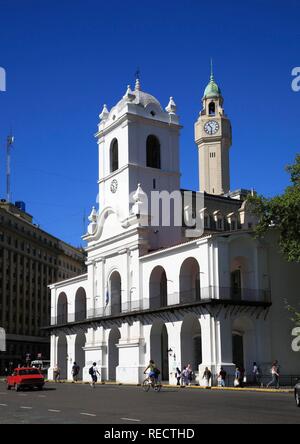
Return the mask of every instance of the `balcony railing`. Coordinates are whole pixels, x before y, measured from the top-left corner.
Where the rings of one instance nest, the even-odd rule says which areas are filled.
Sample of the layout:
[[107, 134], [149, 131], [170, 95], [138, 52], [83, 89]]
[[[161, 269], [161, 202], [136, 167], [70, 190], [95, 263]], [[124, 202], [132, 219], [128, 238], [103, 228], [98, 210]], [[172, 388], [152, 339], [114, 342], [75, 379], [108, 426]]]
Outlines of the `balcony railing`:
[[144, 299], [129, 301], [122, 303], [111, 303], [106, 306], [94, 308], [87, 311], [82, 311], [68, 314], [68, 318], [64, 315], [55, 317], [51, 319], [51, 325], [63, 325], [70, 323], [78, 322], [93, 318], [103, 318], [120, 315], [159, 309], [164, 309], [170, 307], [178, 307], [191, 304], [204, 303], [216, 303], [221, 302], [241, 305], [249, 304], [253, 305], [258, 304], [267, 304], [271, 303], [271, 296], [269, 290], [255, 289], [246, 289], [242, 288], [238, 293], [229, 287], [223, 287], [209, 286], [211, 287], [201, 288], [199, 291], [195, 290], [183, 291], [178, 293], [164, 294]]

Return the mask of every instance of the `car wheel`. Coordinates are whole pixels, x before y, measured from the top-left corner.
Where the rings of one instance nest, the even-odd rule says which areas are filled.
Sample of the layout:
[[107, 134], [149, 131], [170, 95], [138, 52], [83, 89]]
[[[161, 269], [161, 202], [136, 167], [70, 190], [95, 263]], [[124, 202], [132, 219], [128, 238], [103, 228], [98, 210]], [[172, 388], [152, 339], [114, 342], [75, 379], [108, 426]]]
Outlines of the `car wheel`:
[[9, 385], [7, 385], [7, 390], [11, 390], [11, 386]]
[[43, 386], [37, 386], [37, 388], [40, 392], [41, 391], [43, 390]]
[[300, 409], [300, 396], [298, 392], [296, 392], [295, 396], [296, 404]]

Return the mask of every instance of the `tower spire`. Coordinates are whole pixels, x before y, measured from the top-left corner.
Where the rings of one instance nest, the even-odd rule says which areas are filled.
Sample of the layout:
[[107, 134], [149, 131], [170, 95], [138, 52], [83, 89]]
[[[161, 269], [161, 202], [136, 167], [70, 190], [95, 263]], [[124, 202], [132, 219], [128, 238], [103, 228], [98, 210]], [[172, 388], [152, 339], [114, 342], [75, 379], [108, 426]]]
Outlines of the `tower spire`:
[[213, 82], [214, 80], [213, 64], [213, 59], [211, 57], [211, 70], [210, 81]]

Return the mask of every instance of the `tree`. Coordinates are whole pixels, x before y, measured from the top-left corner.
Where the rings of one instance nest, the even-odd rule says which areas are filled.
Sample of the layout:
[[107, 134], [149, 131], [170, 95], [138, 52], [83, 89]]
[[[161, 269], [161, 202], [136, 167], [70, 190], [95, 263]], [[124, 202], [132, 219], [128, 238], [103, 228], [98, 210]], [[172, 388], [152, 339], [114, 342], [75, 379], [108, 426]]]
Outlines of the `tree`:
[[279, 246], [282, 253], [289, 262], [300, 262], [300, 154], [298, 154], [294, 164], [285, 168], [291, 177], [291, 184], [282, 195], [279, 195], [272, 198], [266, 198], [262, 196], [249, 196], [248, 200], [250, 203], [254, 213], [258, 216], [259, 222], [255, 229], [256, 235], [261, 238], [272, 227], [277, 229], [279, 233]]

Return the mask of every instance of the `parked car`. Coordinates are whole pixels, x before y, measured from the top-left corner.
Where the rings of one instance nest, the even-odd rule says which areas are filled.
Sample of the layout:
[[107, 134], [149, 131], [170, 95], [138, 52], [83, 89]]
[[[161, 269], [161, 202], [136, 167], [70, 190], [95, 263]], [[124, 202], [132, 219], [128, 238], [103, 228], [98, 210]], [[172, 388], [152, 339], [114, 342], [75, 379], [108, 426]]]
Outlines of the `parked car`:
[[300, 381], [295, 387], [295, 396], [296, 404], [300, 409]]
[[45, 384], [45, 380], [43, 375], [37, 368], [27, 367], [21, 368], [16, 368], [11, 376], [7, 376], [7, 389], [10, 390], [13, 388], [17, 391], [19, 391], [24, 388], [37, 388], [38, 390], [42, 390]]

